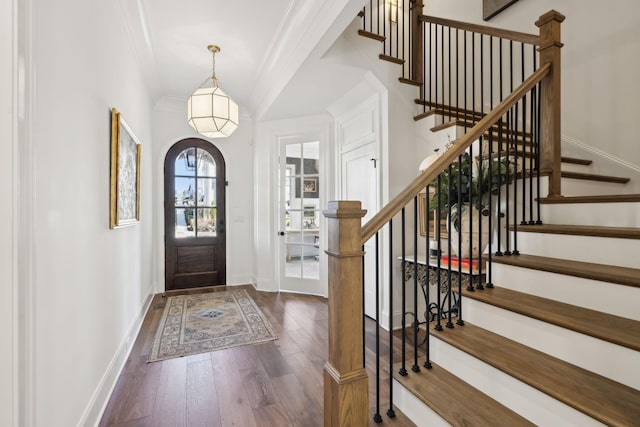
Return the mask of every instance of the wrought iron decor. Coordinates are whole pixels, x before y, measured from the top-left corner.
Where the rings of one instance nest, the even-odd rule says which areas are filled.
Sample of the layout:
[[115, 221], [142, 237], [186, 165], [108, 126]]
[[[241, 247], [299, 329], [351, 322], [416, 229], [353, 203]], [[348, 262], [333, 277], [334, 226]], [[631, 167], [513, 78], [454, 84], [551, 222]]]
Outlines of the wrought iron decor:
[[483, 19], [486, 21], [497, 15], [508, 7], [517, 2], [519, 0], [483, 0]]
[[117, 228], [138, 223], [140, 219], [140, 167], [141, 145], [135, 135], [116, 109], [112, 107], [111, 118], [111, 169], [110, 192], [110, 228]]

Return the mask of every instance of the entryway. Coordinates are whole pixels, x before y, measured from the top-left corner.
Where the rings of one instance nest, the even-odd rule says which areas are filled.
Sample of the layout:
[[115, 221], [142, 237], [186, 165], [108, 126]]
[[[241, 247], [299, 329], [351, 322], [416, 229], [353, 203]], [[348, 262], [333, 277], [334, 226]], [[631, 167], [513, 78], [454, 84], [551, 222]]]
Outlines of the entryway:
[[210, 142], [196, 138], [189, 138], [179, 141], [170, 148], [165, 158], [164, 170], [165, 230], [165, 289], [170, 290], [226, 284], [225, 194], [225, 161], [220, 151]]

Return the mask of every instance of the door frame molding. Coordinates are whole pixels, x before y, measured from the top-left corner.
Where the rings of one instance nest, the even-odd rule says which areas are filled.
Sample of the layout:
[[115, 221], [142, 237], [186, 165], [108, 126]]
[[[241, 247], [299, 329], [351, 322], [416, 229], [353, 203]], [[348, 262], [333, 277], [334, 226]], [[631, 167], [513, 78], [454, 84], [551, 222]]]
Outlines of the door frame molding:
[[[254, 248], [255, 272], [255, 285], [257, 289], [276, 293], [279, 289], [278, 253], [279, 209], [278, 197], [279, 179], [279, 138], [312, 134], [314, 139], [321, 141], [321, 154], [326, 160], [320, 173], [325, 175], [326, 184], [320, 190], [324, 201], [332, 199], [335, 194], [333, 122], [330, 114], [319, 114], [300, 118], [260, 122], [257, 127], [254, 157], [254, 227], [255, 244]], [[321, 275], [324, 285], [324, 295], [327, 296], [326, 267], [324, 267], [325, 277]], [[327, 237], [321, 235], [321, 240]]]

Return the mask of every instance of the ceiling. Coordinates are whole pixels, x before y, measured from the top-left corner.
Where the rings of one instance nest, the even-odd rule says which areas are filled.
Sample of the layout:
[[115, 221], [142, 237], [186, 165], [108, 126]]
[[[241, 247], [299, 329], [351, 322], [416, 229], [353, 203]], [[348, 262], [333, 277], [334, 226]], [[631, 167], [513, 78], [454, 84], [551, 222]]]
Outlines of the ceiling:
[[[249, 115], [261, 109], [261, 116], [267, 103], [272, 104], [315, 50], [328, 48], [355, 15], [362, 1], [341, 0], [189, 0], [178, 2], [171, 0], [120, 0], [127, 27], [154, 100], [165, 98], [186, 99], [206, 79], [212, 75], [212, 54], [206, 49], [209, 44], [216, 44], [222, 49], [216, 56], [216, 74], [220, 85]], [[280, 101], [279, 114], [285, 114]]]

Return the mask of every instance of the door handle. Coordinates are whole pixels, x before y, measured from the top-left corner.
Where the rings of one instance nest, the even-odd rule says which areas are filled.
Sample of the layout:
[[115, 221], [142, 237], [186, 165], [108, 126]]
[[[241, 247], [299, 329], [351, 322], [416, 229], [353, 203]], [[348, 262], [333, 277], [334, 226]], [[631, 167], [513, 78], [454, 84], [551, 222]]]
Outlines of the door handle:
[[281, 236], [284, 236], [286, 233], [284, 231], [280, 231], [278, 234]]

